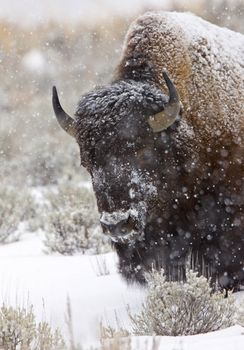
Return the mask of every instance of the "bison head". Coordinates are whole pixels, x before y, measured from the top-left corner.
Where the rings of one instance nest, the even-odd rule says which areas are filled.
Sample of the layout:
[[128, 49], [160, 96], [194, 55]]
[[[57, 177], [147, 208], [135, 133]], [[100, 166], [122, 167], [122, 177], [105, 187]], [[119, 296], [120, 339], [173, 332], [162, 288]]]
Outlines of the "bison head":
[[64, 112], [60, 104], [55, 86], [53, 90], [53, 106], [58, 122], [65, 131], [76, 138], [80, 148], [81, 164], [88, 170], [91, 175], [99, 210], [101, 214], [101, 223], [104, 233], [109, 235], [115, 243], [122, 244], [145, 240], [145, 236], [155, 234], [160, 235], [162, 221], [168, 219], [166, 207], [169, 200], [168, 185], [177, 169], [172, 152], [171, 141], [169, 129], [173, 128], [180, 111], [179, 97], [175, 87], [165, 71], [163, 75], [169, 91], [169, 97], [163, 93], [161, 89], [149, 82], [142, 82], [131, 80], [121, 80], [88, 93], [81, 98], [74, 119]]

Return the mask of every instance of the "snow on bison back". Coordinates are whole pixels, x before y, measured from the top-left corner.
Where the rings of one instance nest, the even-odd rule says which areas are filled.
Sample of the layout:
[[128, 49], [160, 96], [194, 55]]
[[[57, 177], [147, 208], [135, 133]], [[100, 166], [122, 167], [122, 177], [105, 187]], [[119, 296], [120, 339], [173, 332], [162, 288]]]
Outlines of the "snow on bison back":
[[154, 267], [158, 269], [162, 267], [170, 278], [177, 279], [184, 277], [186, 265], [190, 257], [192, 265], [201, 273], [218, 280], [220, 286], [226, 288], [235, 287], [244, 282], [244, 226], [243, 207], [244, 197], [243, 174], [244, 54], [244, 36], [224, 28], [220, 28], [191, 14], [171, 12], [145, 13], [132, 24], [127, 34], [121, 60], [116, 70], [114, 81], [83, 96], [79, 102], [74, 119], [64, 112], [59, 102], [56, 88], [53, 89], [53, 105], [56, 116], [63, 129], [76, 138], [80, 148], [81, 162], [91, 174], [104, 233], [109, 235], [118, 253], [120, 270], [128, 281], [145, 282], [144, 273]]

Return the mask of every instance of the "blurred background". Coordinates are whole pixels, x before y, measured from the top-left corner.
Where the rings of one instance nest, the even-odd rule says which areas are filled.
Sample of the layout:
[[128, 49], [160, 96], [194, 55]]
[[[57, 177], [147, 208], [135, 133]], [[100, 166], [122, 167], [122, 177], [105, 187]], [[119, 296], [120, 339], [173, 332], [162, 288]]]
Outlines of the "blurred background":
[[0, 181], [15, 186], [43, 186], [57, 183], [64, 178], [71, 181], [80, 171], [84, 177], [86, 173], [80, 169], [78, 149], [74, 142], [56, 125], [51, 106], [51, 88], [54, 83], [58, 87], [63, 105], [71, 115], [74, 111], [78, 100], [82, 93], [91, 89], [94, 85], [107, 83], [112, 77], [114, 68], [119, 60], [124, 37], [130, 23], [138, 15], [148, 10], [164, 10], [191, 11], [213, 23], [244, 33], [244, 0], [132, 0], [115, 1], [111, 0], [21, 0], [0, 0], [0, 130]]

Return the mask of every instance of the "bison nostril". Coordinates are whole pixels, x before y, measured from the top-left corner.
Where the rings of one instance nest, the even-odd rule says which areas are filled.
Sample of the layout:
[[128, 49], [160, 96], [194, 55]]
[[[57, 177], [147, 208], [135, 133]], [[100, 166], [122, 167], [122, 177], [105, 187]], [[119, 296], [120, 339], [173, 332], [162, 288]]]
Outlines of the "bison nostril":
[[113, 232], [116, 226], [117, 225], [111, 224], [106, 223], [101, 220], [100, 221], [101, 225], [103, 229], [105, 232], [109, 231], [110, 233]]
[[133, 217], [129, 216], [127, 222], [126, 221], [126, 226], [128, 231], [131, 231], [136, 229], [136, 223]]
[[113, 223], [112, 223], [107, 220], [102, 216], [100, 220], [101, 225], [103, 229], [104, 233], [108, 233], [114, 236], [125, 235], [136, 229], [136, 224], [134, 219], [130, 216], [128, 216], [128, 218], [124, 220], [120, 220], [119, 222]]

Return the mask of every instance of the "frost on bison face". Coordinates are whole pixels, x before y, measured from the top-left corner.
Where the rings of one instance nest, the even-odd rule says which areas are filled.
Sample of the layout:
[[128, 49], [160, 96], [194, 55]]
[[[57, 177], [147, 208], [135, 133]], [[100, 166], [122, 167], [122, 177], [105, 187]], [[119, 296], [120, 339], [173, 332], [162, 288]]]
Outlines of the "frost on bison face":
[[[53, 91], [53, 105], [56, 116], [63, 129], [76, 138], [80, 148], [81, 163], [91, 175], [104, 233], [109, 236], [118, 254], [120, 270], [127, 280], [144, 283], [146, 271], [163, 267], [168, 277], [175, 280], [184, 278], [186, 265], [190, 264], [201, 273], [218, 281], [220, 286], [226, 288], [238, 287], [244, 280], [243, 157], [244, 73], [243, 63], [244, 55], [244, 37], [240, 34], [220, 28], [189, 14], [171, 13], [149, 13], [139, 18], [129, 29], [122, 59], [118, 67], [115, 80], [110, 85], [95, 89], [81, 98], [74, 119], [64, 112], [59, 102], [56, 87]], [[162, 67], [166, 67], [175, 83], [168, 76]], [[199, 29], [192, 37], [192, 26]], [[231, 46], [228, 51], [224, 45]]]

